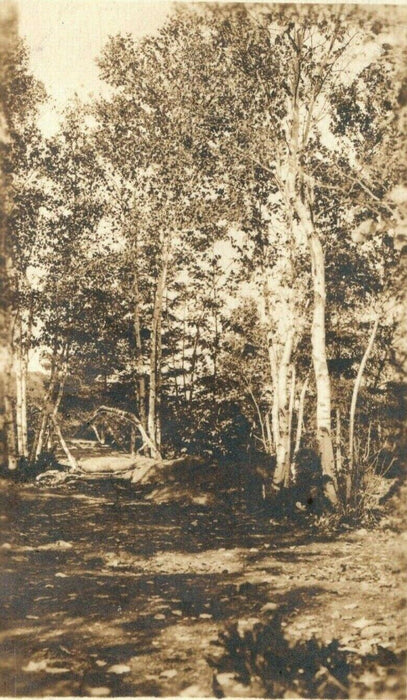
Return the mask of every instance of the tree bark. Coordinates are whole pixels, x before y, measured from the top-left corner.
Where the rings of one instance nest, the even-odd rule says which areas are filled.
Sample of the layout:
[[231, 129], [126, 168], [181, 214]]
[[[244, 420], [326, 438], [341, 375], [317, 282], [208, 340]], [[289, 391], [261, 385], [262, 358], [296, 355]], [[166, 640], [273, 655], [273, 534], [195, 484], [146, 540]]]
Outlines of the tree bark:
[[271, 429], [270, 422], [270, 415], [267, 411], [265, 418], [265, 424], [267, 439], [267, 452], [268, 454], [272, 454], [273, 450], [273, 442]]
[[[61, 355], [63, 359], [57, 355], [56, 344], [55, 344], [51, 362], [50, 382], [43, 401], [39, 426], [32, 445], [30, 455], [30, 461], [33, 462], [38, 459], [44, 448], [44, 443], [50, 418], [56, 418], [59, 408], [68, 371], [68, 344], [63, 347]], [[52, 402], [58, 382], [59, 379], [58, 391], [53, 404]], [[62, 370], [58, 366], [61, 361], [63, 362]]]
[[316, 437], [322, 472], [325, 478], [325, 492], [328, 499], [334, 506], [337, 502], [337, 486], [333, 445], [331, 430], [331, 386], [326, 352], [325, 318], [326, 296], [325, 263], [323, 249], [319, 236], [314, 227], [308, 207], [298, 198], [296, 203], [297, 212], [306, 234], [310, 250], [314, 301], [311, 336], [313, 365], [315, 376], [317, 396], [317, 405], [316, 420], [317, 426]]
[[161, 268], [157, 282], [155, 293], [152, 323], [150, 361], [149, 392], [149, 401], [147, 425], [150, 442], [155, 446], [154, 450], [159, 453], [159, 449], [157, 445], [157, 438], [159, 437], [157, 433], [157, 394], [160, 389], [160, 379], [158, 376], [161, 372], [161, 322], [163, 306], [163, 300], [166, 282], [168, 268], [169, 246], [169, 240], [165, 238], [163, 245]]
[[147, 428], [146, 411], [146, 381], [143, 369], [143, 358], [141, 334], [140, 309], [141, 298], [140, 300], [138, 257], [138, 240], [136, 235], [133, 245], [133, 270], [134, 268], [133, 283], [134, 309], [133, 316], [134, 350], [135, 369], [137, 392], [137, 407], [141, 422], [144, 428]]
[[276, 454], [276, 467], [273, 480], [276, 488], [286, 487], [289, 485], [290, 473], [290, 426], [289, 409], [288, 378], [294, 338], [294, 330], [289, 328], [277, 371], [278, 421], [278, 440]]
[[341, 408], [337, 407], [336, 412], [336, 444], [335, 448], [336, 454], [336, 473], [339, 474], [342, 470], [342, 459], [341, 436], [341, 414], [340, 409]]
[[275, 339], [275, 335], [273, 331], [268, 286], [267, 280], [265, 278], [264, 287], [265, 314], [268, 329], [267, 331], [268, 354], [273, 390], [272, 415], [272, 426], [274, 446], [276, 457], [276, 466], [273, 477], [273, 487], [278, 490], [282, 487], [288, 485], [290, 476], [290, 441], [289, 418], [289, 399], [287, 387], [289, 371], [293, 348], [295, 331], [291, 322], [291, 307], [288, 311], [290, 321], [282, 348], [278, 354]]
[[[292, 439], [292, 429], [294, 406], [296, 386], [296, 376], [295, 365], [291, 364], [291, 383], [290, 387], [289, 408], [289, 416], [288, 431], [289, 435], [288, 439], [289, 457], [290, 468], [291, 466], [291, 461]], [[289, 481], [289, 477], [291, 474], [291, 468], [289, 474], [287, 481], [287, 486]]]
[[359, 367], [353, 390], [350, 412], [349, 431], [349, 458], [350, 470], [352, 473], [354, 462], [354, 429], [356, 406], [363, 373], [372, 350], [379, 323], [379, 317], [377, 317], [374, 323], [368, 343]]
[[59, 439], [62, 448], [68, 460], [68, 462], [72, 470], [77, 471], [79, 468], [76, 460], [71, 453], [63, 437], [59, 424], [54, 415], [51, 415], [51, 419], [54, 426], [55, 431]]
[[131, 424], [130, 433], [130, 453], [133, 457], [136, 453], [136, 435], [135, 426]]
[[22, 455], [27, 459], [29, 454], [28, 449], [28, 432], [27, 413], [28, 409], [27, 402], [27, 375], [28, 361], [27, 352], [25, 348], [24, 355], [22, 359], [21, 376], [21, 391], [22, 413], [21, 417], [22, 433]]
[[292, 478], [295, 483], [297, 476], [297, 472], [298, 454], [300, 449], [303, 426], [303, 422], [304, 408], [306, 392], [308, 387], [309, 377], [307, 377], [304, 382], [301, 390], [299, 402], [297, 421], [296, 440], [295, 439], [294, 453], [292, 462], [291, 467]]
[[[13, 345], [14, 329], [16, 321], [16, 314], [9, 309], [8, 318], [9, 325], [7, 342], [5, 350], [4, 396], [4, 428], [7, 466], [10, 471], [14, 471], [18, 465], [18, 455], [16, 437], [16, 430], [14, 406], [13, 385]], [[8, 269], [8, 277], [10, 271]]]
[[190, 382], [189, 403], [192, 404], [193, 395], [194, 391], [195, 373], [198, 355], [198, 348], [200, 337], [200, 325], [203, 317], [201, 317], [198, 322], [196, 328], [196, 332], [194, 340], [191, 359], [190, 372]]
[[273, 390], [272, 407], [272, 424], [273, 444], [274, 452], [276, 453], [279, 440], [279, 430], [278, 377], [276, 352], [274, 344], [274, 335], [272, 325], [268, 284], [267, 279], [264, 279], [263, 287], [265, 316], [267, 325], [267, 347], [271, 378]]
[[17, 451], [18, 457], [21, 457], [23, 453], [22, 420], [22, 377], [21, 348], [21, 327], [19, 330], [18, 337], [15, 341], [14, 348], [14, 371], [16, 390], [16, 403], [15, 412], [17, 443]]
[[312, 327], [312, 352], [317, 391], [317, 441], [323, 475], [327, 477], [326, 490], [329, 500], [333, 503], [337, 503], [335, 464], [331, 432], [331, 389], [326, 352], [325, 321], [326, 288], [325, 281], [325, 267], [324, 256], [321, 243], [317, 234], [313, 231], [310, 241], [312, 264], [312, 274], [314, 290], [314, 305]]
[[8, 469], [13, 472], [18, 467], [18, 457], [16, 439], [16, 432], [13, 406], [12, 385], [12, 360], [11, 351], [10, 347], [7, 349], [10, 356], [7, 363], [5, 376], [4, 397], [4, 427], [6, 447], [6, 454]]
[[[17, 468], [17, 461], [14, 426], [12, 387], [12, 364], [11, 341], [14, 325], [14, 321], [11, 302], [13, 282], [10, 246], [10, 233], [8, 229], [9, 183], [9, 177], [0, 165], [0, 317], [0, 442], [0, 463], [6, 465], [11, 472]], [[17, 11], [12, 3], [0, 3], [0, 45], [1, 49], [7, 46], [11, 38], [17, 36]], [[2, 147], [10, 143], [8, 116], [5, 102], [0, 103], [0, 143]]]

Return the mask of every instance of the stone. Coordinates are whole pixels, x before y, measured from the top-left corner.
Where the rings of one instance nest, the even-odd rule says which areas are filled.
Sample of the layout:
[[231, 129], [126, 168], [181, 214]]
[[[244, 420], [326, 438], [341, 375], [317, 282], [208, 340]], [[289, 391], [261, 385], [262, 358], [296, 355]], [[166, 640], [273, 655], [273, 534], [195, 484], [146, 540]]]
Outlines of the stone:
[[261, 611], [262, 612], [271, 612], [277, 610], [279, 606], [278, 605], [278, 604], [271, 602], [269, 602], [262, 606]]
[[119, 675], [127, 673], [129, 673], [131, 669], [128, 665], [124, 664], [115, 664], [108, 668], [106, 672], [111, 673]]
[[102, 686], [98, 687], [91, 687], [87, 688], [87, 691], [90, 697], [106, 697], [110, 695], [111, 693], [111, 689], [105, 686]]
[[160, 674], [160, 678], [170, 679], [175, 677], [178, 673], [175, 669], [169, 669], [162, 671]]

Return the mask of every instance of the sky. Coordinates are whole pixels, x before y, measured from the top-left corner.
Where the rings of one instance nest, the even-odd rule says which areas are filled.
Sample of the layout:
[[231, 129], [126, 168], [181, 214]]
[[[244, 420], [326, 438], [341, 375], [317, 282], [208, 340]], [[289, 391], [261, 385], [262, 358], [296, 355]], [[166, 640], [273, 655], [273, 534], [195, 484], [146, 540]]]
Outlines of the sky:
[[[45, 135], [49, 136], [57, 130], [61, 111], [75, 93], [82, 99], [99, 92], [102, 85], [98, 78], [98, 68], [95, 61], [110, 36], [119, 33], [132, 33], [136, 38], [152, 33], [162, 25], [171, 10], [173, 3], [165, 0], [49, 0], [16, 0], [19, 16], [19, 34], [26, 40], [30, 54], [31, 68], [34, 75], [43, 82], [51, 100], [41, 110], [40, 125]], [[406, 9], [389, 7], [380, 11], [390, 12], [395, 27], [400, 23], [406, 27]], [[370, 47], [364, 46], [356, 62], [360, 66], [371, 59], [377, 48], [373, 43]], [[38, 358], [34, 359], [35, 369], [39, 369]], [[226, 251], [225, 257], [230, 257], [230, 251]], [[403, 4], [406, 0], [399, 0], [398, 4]]]
[[109, 36], [118, 33], [130, 33], [139, 37], [152, 32], [162, 25], [172, 6], [171, 2], [157, 2], [145, 0], [17, 0], [19, 19], [19, 33], [27, 42], [31, 56], [31, 67], [34, 75], [42, 81], [54, 104], [48, 105], [43, 111], [41, 119], [44, 131], [50, 133], [56, 128], [58, 120], [57, 110], [61, 109], [72, 94], [78, 93], [79, 97], [86, 98], [89, 93], [97, 93], [101, 86], [98, 76], [98, 70], [95, 59], [100, 53]]
[[[19, 32], [26, 40], [30, 51], [32, 72], [44, 83], [52, 102], [42, 109], [41, 125], [45, 133], [49, 135], [58, 127], [58, 112], [75, 92], [83, 99], [91, 93], [96, 93], [100, 90], [101, 84], [98, 79], [98, 70], [95, 59], [100, 53], [109, 36], [118, 33], [131, 33], [137, 37], [153, 32], [162, 25], [171, 10], [172, 2], [165, 0], [16, 0], [19, 13]], [[402, 5], [407, 0], [394, 0]]]

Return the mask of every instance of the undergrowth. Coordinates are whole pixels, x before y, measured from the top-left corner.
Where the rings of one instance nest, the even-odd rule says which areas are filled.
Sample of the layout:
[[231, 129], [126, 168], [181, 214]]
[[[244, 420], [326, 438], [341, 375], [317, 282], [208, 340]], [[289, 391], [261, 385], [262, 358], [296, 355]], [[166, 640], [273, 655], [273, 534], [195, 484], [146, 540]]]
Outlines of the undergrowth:
[[67, 467], [60, 464], [57, 460], [53, 452], [43, 452], [35, 462], [29, 462], [28, 459], [22, 458], [19, 461], [17, 469], [11, 470], [4, 466], [1, 469], [1, 476], [17, 483], [29, 483], [34, 481], [38, 475], [50, 469], [61, 471], [66, 471]]
[[222, 674], [232, 675], [235, 681], [247, 687], [249, 693], [253, 688], [253, 695], [270, 698], [292, 697], [317, 698], [348, 698], [351, 684], [358, 684], [366, 671], [370, 671], [372, 683], [377, 691], [382, 690], [379, 685], [385, 686], [387, 676], [391, 675], [396, 678], [396, 682], [402, 683], [403, 659], [387, 649], [377, 647], [376, 652], [362, 657], [352, 652], [341, 649], [339, 641], [335, 640], [326, 645], [314, 638], [308, 640], [291, 643], [285, 638], [282, 628], [282, 617], [277, 613], [272, 620], [266, 623], [259, 622], [241, 631], [237, 623], [230, 624], [220, 635], [216, 644], [221, 650], [221, 654], [207, 657], [208, 664], [215, 670], [214, 676], [213, 691], [216, 697], [224, 697], [228, 694], [222, 686]]

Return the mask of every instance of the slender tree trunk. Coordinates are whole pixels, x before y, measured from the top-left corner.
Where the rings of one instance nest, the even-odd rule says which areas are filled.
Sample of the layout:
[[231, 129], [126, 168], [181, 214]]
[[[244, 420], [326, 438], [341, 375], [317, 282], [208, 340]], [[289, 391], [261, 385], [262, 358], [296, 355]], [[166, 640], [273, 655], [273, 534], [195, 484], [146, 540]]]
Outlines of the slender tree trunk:
[[280, 438], [279, 435], [279, 414], [278, 391], [278, 375], [276, 350], [274, 344], [274, 335], [273, 331], [269, 295], [268, 280], [264, 278], [263, 286], [264, 302], [264, 306], [267, 328], [267, 347], [271, 378], [273, 390], [272, 409], [272, 422], [273, 444], [274, 452], [276, 453]]
[[16, 407], [15, 411], [16, 419], [17, 449], [18, 457], [21, 457], [23, 453], [22, 418], [22, 374], [21, 341], [21, 324], [20, 326], [18, 336], [15, 342], [14, 363], [14, 372], [16, 388]]
[[213, 355], [213, 404], [215, 425], [217, 425], [218, 419], [218, 403], [217, 399], [218, 377], [218, 361], [219, 339], [219, 324], [218, 320], [217, 297], [217, 293], [215, 277], [215, 273], [214, 272], [213, 283], [214, 313], [214, 332]]
[[4, 427], [6, 446], [6, 452], [8, 468], [10, 471], [14, 471], [18, 465], [18, 458], [16, 438], [16, 431], [13, 405], [12, 382], [12, 369], [13, 363], [10, 345], [8, 348], [9, 358], [7, 362], [5, 377], [4, 398]]
[[314, 305], [312, 327], [312, 350], [317, 392], [317, 441], [323, 475], [327, 477], [326, 486], [326, 495], [334, 505], [337, 501], [337, 489], [334, 454], [331, 431], [331, 386], [326, 353], [325, 320], [326, 289], [325, 280], [325, 262], [321, 242], [317, 234], [313, 231], [310, 241], [312, 261], [312, 272], [314, 291]]
[[161, 390], [162, 378], [162, 314], [159, 315], [157, 326], [157, 350], [156, 365], [157, 369], [156, 374], [156, 408], [155, 412], [156, 418], [156, 444], [159, 451], [161, 450], [161, 406], [162, 394]]
[[133, 457], [136, 453], [136, 433], [135, 428], [132, 424], [130, 430], [130, 453]]
[[[290, 387], [289, 410], [289, 437], [288, 441], [289, 451], [289, 462], [291, 467], [292, 437], [292, 429], [294, 406], [296, 386], [296, 376], [295, 365], [291, 365], [291, 383]], [[287, 482], [287, 486], [289, 481], [289, 477], [288, 475]], [[291, 474], [291, 468], [288, 473]]]
[[16, 469], [18, 464], [17, 449], [15, 434], [15, 428], [12, 402], [7, 394], [4, 396], [5, 419], [4, 421], [7, 451], [7, 459], [8, 469], [13, 472]]
[[28, 441], [28, 430], [27, 415], [28, 411], [27, 398], [27, 378], [28, 370], [29, 350], [31, 346], [33, 319], [34, 309], [33, 298], [31, 297], [27, 318], [24, 331], [24, 339], [20, 344], [21, 356], [20, 354], [21, 368], [21, 417], [22, 439], [22, 456], [27, 460], [29, 456]]
[[[11, 472], [17, 468], [17, 460], [13, 408], [12, 375], [12, 355], [11, 350], [14, 327], [14, 321], [11, 303], [13, 285], [12, 264], [10, 248], [10, 233], [7, 226], [8, 218], [8, 195], [9, 177], [0, 166], [0, 281], [1, 285], [0, 300], [0, 442], [0, 464], [6, 465]], [[17, 11], [12, 3], [0, 3], [0, 49], [7, 47], [9, 40], [17, 34]], [[8, 126], [8, 116], [4, 103], [0, 102], [0, 144], [2, 148], [11, 142]]]
[[58, 413], [59, 409], [63, 396], [65, 385], [67, 379], [69, 368], [68, 349], [67, 347], [65, 355], [65, 359], [62, 367], [60, 371], [58, 391], [56, 396], [52, 413], [53, 418], [56, 418]]
[[341, 416], [340, 409], [341, 408], [337, 407], [336, 412], [336, 447], [335, 445], [336, 451], [336, 471], [338, 475], [342, 470], [342, 460], [341, 437]]
[[134, 342], [135, 350], [135, 369], [137, 389], [137, 410], [141, 423], [145, 429], [147, 424], [146, 413], [146, 381], [143, 368], [143, 359], [141, 333], [140, 310], [141, 303], [138, 277], [139, 273], [137, 255], [138, 257], [137, 239], [134, 244], [134, 259], [133, 264], [134, 268], [133, 287], [134, 304], [133, 321]]
[[249, 384], [248, 386], [248, 390], [251, 397], [257, 413], [258, 418], [261, 431], [261, 440], [264, 448], [267, 452], [267, 440], [264, 423], [259, 404], [258, 403]]
[[277, 454], [277, 447], [280, 441], [279, 414], [278, 376], [277, 365], [274, 348], [272, 344], [272, 341], [269, 337], [268, 341], [269, 357], [273, 390], [272, 409], [272, 422], [273, 442], [274, 454]]
[[270, 422], [270, 415], [267, 411], [265, 418], [265, 424], [267, 439], [267, 448], [268, 446], [267, 452], [272, 455], [273, 449], [273, 441]]
[[186, 372], [186, 352], [185, 354], [186, 346], [185, 348], [186, 340], [186, 302], [184, 302], [183, 314], [182, 327], [182, 332], [181, 355], [181, 372], [183, 392], [185, 403], [187, 400], [187, 395]]
[[9, 323], [8, 334], [8, 340], [5, 352], [6, 357], [4, 379], [4, 428], [6, 448], [7, 465], [10, 471], [14, 471], [18, 465], [18, 456], [16, 436], [16, 428], [14, 407], [13, 384], [13, 365], [14, 359], [13, 346], [14, 330], [17, 316], [9, 311], [8, 318]]
[[290, 427], [289, 406], [288, 383], [288, 377], [290, 369], [290, 363], [293, 347], [294, 333], [293, 329], [289, 329], [286, 338], [280, 360], [278, 370], [278, 382], [277, 386], [278, 400], [278, 419], [279, 431], [276, 456], [276, 467], [274, 475], [274, 487], [279, 488], [288, 486], [290, 477]]
[[21, 417], [22, 431], [22, 455], [27, 459], [29, 454], [28, 449], [28, 432], [27, 413], [28, 409], [27, 404], [27, 376], [28, 360], [26, 350], [24, 350], [24, 355], [22, 359], [21, 376], [21, 391], [22, 413]]
[[75, 471], [78, 470], [78, 465], [76, 460], [71, 453], [64, 439], [58, 422], [55, 416], [52, 414], [51, 419], [56, 433], [60, 442], [62, 448], [68, 460], [69, 466], [70, 464], [71, 469]]
[[198, 347], [200, 335], [200, 325], [202, 318], [202, 316], [198, 322], [195, 335], [192, 353], [191, 359], [190, 378], [190, 385], [189, 402], [191, 405], [194, 391], [195, 373], [198, 354]]
[[[287, 248], [289, 258], [288, 263], [289, 268], [290, 288], [289, 298], [286, 311], [288, 326], [280, 358], [275, 360], [276, 366], [272, 374], [277, 374], [277, 385], [273, 379], [274, 389], [278, 395], [278, 426], [275, 436], [277, 440], [276, 461], [276, 469], [274, 475], [274, 486], [278, 489], [289, 484], [291, 469], [291, 439], [290, 420], [289, 397], [287, 389], [288, 377], [294, 345], [295, 330], [294, 323], [295, 313], [294, 296], [294, 275], [293, 254], [295, 242], [294, 229], [294, 214], [293, 203], [295, 199], [298, 170], [298, 159], [300, 124], [298, 98], [300, 67], [299, 59], [296, 59], [292, 78], [291, 91], [292, 95], [291, 122], [287, 135], [288, 145], [288, 167], [284, 194], [286, 202], [286, 222], [288, 235]], [[274, 424], [277, 412], [274, 406], [273, 417]]]
[[39, 425], [35, 434], [30, 453], [30, 461], [31, 463], [37, 460], [42, 451], [45, 434], [48, 422], [48, 408], [49, 402], [54, 390], [55, 382], [56, 364], [57, 354], [56, 345], [54, 345], [54, 350], [52, 355], [50, 376], [48, 389], [45, 394], [39, 420]]
[[304, 382], [301, 390], [298, 409], [297, 424], [296, 437], [294, 449], [294, 454], [297, 455], [300, 449], [302, 435], [305, 398], [309, 381], [309, 377], [307, 377]]
[[48, 413], [45, 411], [43, 411], [37, 436], [35, 442], [33, 446], [34, 447], [32, 461], [34, 461], [38, 459], [43, 450], [44, 442], [46, 434], [48, 423]]
[[[63, 392], [64, 386], [66, 380], [68, 368], [68, 358], [67, 360], [68, 347], [66, 344], [62, 351], [62, 355], [65, 359], [63, 361], [63, 367], [62, 372], [58, 367], [60, 360], [57, 354], [56, 344], [55, 343], [52, 360], [49, 386], [45, 395], [41, 412], [39, 427], [35, 436], [31, 450], [30, 459], [33, 462], [38, 459], [44, 448], [44, 444], [50, 417], [56, 418]], [[61, 372], [58, 391], [51, 411], [50, 405], [54, 396], [58, 381], [58, 375]]]
[[16, 388], [16, 420], [17, 446], [18, 456], [28, 458], [27, 433], [27, 394], [26, 389], [27, 367], [27, 359], [25, 346], [22, 339], [21, 321], [18, 336], [15, 345], [14, 369]]
[[287, 384], [293, 341], [293, 330], [289, 331], [280, 357], [278, 358], [274, 343], [273, 333], [270, 327], [271, 325], [270, 317], [268, 317], [269, 330], [267, 335], [268, 341], [268, 351], [273, 390], [272, 417], [273, 440], [276, 457], [276, 466], [273, 478], [273, 484], [276, 489], [288, 484], [290, 468], [289, 429], [289, 414]]
[[161, 371], [161, 321], [163, 306], [163, 300], [166, 282], [168, 268], [169, 246], [169, 242], [167, 238], [163, 245], [163, 254], [161, 268], [156, 287], [153, 312], [151, 338], [149, 392], [149, 404], [147, 425], [149, 437], [152, 443], [156, 446], [156, 450], [159, 452], [157, 445], [157, 390], [159, 390], [159, 382], [158, 375]]
[[97, 440], [99, 444], [103, 445], [104, 443], [102, 440], [102, 438], [98, 430], [96, 425], [93, 422], [90, 426], [94, 432]]
[[301, 391], [300, 395], [297, 419], [297, 426], [295, 443], [294, 448], [294, 454], [291, 467], [292, 478], [295, 483], [297, 476], [298, 453], [300, 449], [303, 426], [304, 407], [305, 401], [306, 392], [308, 387], [309, 378], [307, 377], [304, 382]]
[[321, 241], [313, 225], [310, 214], [302, 201], [299, 207], [303, 224], [306, 231], [311, 255], [314, 302], [311, 337], [312, 347], [312, 356], [315, 376], [317, 396], [317, 413], [316, 417], [317, 427], [317, 442], [323, 476], [326, 476], [325, 487], [326, 495], [332, 504], [337, 504], [337, 488], [333, 444], [331, 430], [331, 386], [326, 353], [325, 318], [326, 294], [325, 269], [325, 261]]
[[349, 458], [350, 470], [352, 473], [354, 462], [354, 429], [356, 406], [363, 373], [372, 350], [379, 323], [379, 317], [376, 317], [366, 349], [360, 364], [354, 386], [352, 397], [350, 412], [349, 437]]

